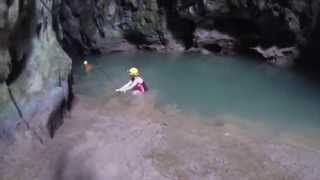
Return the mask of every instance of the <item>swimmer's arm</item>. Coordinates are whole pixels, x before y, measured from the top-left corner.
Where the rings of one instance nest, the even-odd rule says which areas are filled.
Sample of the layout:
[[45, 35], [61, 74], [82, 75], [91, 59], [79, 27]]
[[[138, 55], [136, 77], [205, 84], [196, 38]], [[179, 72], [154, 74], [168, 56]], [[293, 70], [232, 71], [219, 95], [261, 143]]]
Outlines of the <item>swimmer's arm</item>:
[[133, 81], [129, 81], [131, 82], [127, 84], [129, 86], [124, 87], [122, 90], [125, 92], [134, 88], [139, 82], [137, 79]]
[[131, 79], [129, 82], [124, 85], [120, 88], [115, 91], [126, 91], [126, 90], [130, 85], [132, 83]]

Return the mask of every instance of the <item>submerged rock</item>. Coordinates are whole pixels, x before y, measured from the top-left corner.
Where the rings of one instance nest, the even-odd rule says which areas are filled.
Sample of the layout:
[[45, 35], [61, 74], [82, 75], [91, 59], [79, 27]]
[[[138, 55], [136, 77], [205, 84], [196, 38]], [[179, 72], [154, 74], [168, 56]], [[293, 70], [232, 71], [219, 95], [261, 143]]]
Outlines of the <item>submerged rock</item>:
[[262, 57], [266, 59], [271, 63], [277, 64], [280, 65], [292, 65], [292, 60], [298, 57], [299, 53], [297, 48], [295, 47], [279, 48], [275, 46], [273, 46], [269, 48], [264, 49], [259, 46], [251, 48], [263, 56]]

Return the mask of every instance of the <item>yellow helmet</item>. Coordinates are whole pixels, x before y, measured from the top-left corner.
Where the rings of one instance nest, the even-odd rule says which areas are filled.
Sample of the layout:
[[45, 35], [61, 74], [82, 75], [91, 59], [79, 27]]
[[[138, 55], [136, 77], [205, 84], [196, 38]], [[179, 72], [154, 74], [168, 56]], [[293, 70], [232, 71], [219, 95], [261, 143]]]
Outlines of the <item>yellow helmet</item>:
[[139, 71], [136, 67], [132, 67], [128, 70], [128, 74], [131, 76], [139, 76]]

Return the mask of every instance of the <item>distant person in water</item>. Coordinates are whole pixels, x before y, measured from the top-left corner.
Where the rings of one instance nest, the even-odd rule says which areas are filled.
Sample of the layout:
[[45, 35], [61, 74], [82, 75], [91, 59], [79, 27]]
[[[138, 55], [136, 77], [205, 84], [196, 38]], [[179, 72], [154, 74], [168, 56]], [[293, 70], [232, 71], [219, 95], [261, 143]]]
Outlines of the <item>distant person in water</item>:
[[131, 91], [133, 95], [141, 95], [145, 93], [148, 89], [145, 82], [141, 76], [140, 75], [139, 70], [135, 67], [133, 67], [129, 69], [128, 72], [130, 79], [130, 81], [126, 84], [120, 88], [115, 90], [117, 91], [116, 92], [126, 93], [127, 91]]
[[92, 65], [87, 62], [89, 61], [85, 60], [83, 63], [85, 71], [88, 73], [92, 70]]

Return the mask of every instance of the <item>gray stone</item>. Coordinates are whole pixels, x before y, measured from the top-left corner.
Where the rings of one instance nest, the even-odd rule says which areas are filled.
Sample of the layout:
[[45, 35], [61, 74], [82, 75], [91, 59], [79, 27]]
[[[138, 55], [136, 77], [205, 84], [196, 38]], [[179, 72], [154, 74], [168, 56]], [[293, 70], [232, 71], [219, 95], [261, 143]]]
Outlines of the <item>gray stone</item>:
[[194, 37], [195, 35], [195, 41], [198, 45], [200, 47], [207, 50], [217, 53], [225, 54], [229, 54], [235, 51], [234, 49], [235, 47], [236, 39], [226, 34], [224, 34], [218, 31], [213, 30], [211, 31], [203, 29], [197, 29], [195, 32]]
[[298, 57], [299, 53], [298, 49], [295, 47], [277, 48], [279, 47], [274, 46], [267, 48], [262, 48], [259, 46], [251, 48], [252, 49], [259, 53], [261, 56], [270, 62], [275, 64], [282, 65], [292, 65], [292, 60]]
[[7, 17], [6, 19], [8, 9], [7, 6], [6, 2], [5, 1], [1, 1], [0, 4], [0, 29], [1, 29], [5, 28]]
[[13, 134], [17, 124], [21, 120], [13, 102], [8, 91], [8, 88], [6, 84], [4, 83], [0, 83], [0, 138], [7, 135], [11, 135]]
[[[7, 8], [11, 14], [6, 27], [6, 31], [0, 32], [3, 39], [8, 39], [3, 34], [9, 34], [13, 37], [8, 44], [3, 44], [0, 53], [0, 75], [1, 81], [7, 80], [9, 75], [11, 80], [6, 82], [10, 88], [10, 94], [6, 84], [2, 83], [0, 90], [0, 126], [1, 132], [9, 132], [9, 134], [14, 134], [19, 121], [23, 120], [23, 122], [29, 124], [33, 135], [49, 136], [49, 132], [42, 133], [36, 129], [47, 129], [49, 122], [55, 126], [60, 123], [61, 119], [53, 117], [58, 112], [62, 112], [68, 99], [70, 91], [69, 83], [69, 79], [71, 71], [71, 60], [68, 55], [64, 52], [57, 40], [52, 24], [53, 20], [51, 9], [53, 1], [38, 1], [32, 0], [28, 1], [24, 1], [23, 9], [17, 10], [18, 1], [14, 0]], [[11, 24], [15, 24], [14, 28], [10, 29]], [[7, 48], [11, 51], [9, 56]], [[23, 12], [19, 16], [17, 12]]]
[[[143, 1], [129, 0], [125, 1], [121, 4], [116, 1], [98, 1], [86, 0], [82, 3], [88, 6], [78, 6], [76, 1], [67, 0], [63, 2], [62, 18], [63, 16], [62, 26], [65, 32], [64, 39], [69, 42], [70, 46], [68, 47], [77, 47], [74, 45], [80, 45], [79, 50], [85, 49], [92, 50], [97, 50], [104, 53], [113, 52], [113, 45], [117, 46], [118, 42], [125, 40], [135, 46], [147, 46], [151, 44], [163, 45], [161, 32], [164, 32], [161, 18], [158, 12], [159, 7], [156, 0], [148, 1]], [[127, 48], [127, 45], [122, 47]]]
[[11, 30], [12, 29], [17, 21], [19, 14], [19, 2], [21, 1], [16, 0], [12, 0], [12, 4], [7, 8], [9, 8], [8, 11], [8, 22], [7, 20], [8, 24], [8, 26]]
[[9, 52], [5, 49], [0, 49], [0, 83], [4, 82], [7, 79], [10, 72], [11, 60], [9, 54]]

